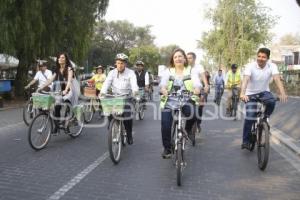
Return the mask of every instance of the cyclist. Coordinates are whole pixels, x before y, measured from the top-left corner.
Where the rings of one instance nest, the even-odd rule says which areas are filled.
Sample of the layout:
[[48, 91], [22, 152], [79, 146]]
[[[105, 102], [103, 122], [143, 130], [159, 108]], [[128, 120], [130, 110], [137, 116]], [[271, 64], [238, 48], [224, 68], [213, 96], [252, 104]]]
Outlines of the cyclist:
[[[112, 89], [112, 93], [115, 94], [131, 94], [134, 96], [137, 94], [138, 90], [137, 80], [134, 71], [128, 68], [127, 69], [128, 60], [128, 56], [122, 53], [116, 55], [115, 59], [116, 63], [116, 68], [109, 72], [109, 73], [102, 87], [100, 94], [100, 96], [105, 96], [110, 88]], [[124, 125], [126, 130], [127, 136], [127, 140], [129, 145], [133, 144], [132, 129], [132, 125], [133, 119], [132, 113], [133, 113], [130, 105], [132, 102], [130, 99], [127, 105], [126, 103], [125, 109], [125, 113], [124, 111], [123, 115], [126, 119], [124, 121]]]
[[[176, 98], [172, 97], [168, 97], [169, 93], [174, 91], [174, 85], [179, 86], [181, 90], [187, 90], [195, 93], [193, 94], [199, 95], [201, 86], [200, 80], [197, 74], [190, 72], [192, 71], [191, 66], [188, 66], [186, 53], [181, 49], [176, 49], [172, 54], [170, 61], [170, 68], [165, 70], [162, 76], [160, 84], [160, 91], [162, 94], [161, 101], [160, 105], [162, 110], [161, 115], [162, 118], [161, 123], [162, 141], [164, 149], [162, 155], [164, 159], [171, 157], [171, 133], [173, 117], [172, 114], [174, 110], [178, 108], [179, 104]], [[190, 136], [192, 127], [195, 120], [195, 116], [190, 116], [195, 113], [195, 109], [194, 105], [187, 104], [183, 107], [183, 111], [185, 115], [192, 118], [186, 122], [186, 130]], [[184, 80], [185, 76], [189, 76], [192, 78], [189, 80]], [[174, 80], [170, 80], [170, 76], [174, 78]], [[194, 100], [199, 101], [199, 98]]]
[[101, 90], [103, 84], [106, 78], [106, 76], [104, 72], [104, 67], [100, 65], [99, 66], [95, 68], [96, 72], [95, 76], [94, 74], [93, 77], [89, 80], [87, 81], [89, 82], [93, 82], [95, 83], [96, 95], [97, 96], [98, 96]]
[[[192, 69], [192, 73], [198, 75], [198, 76], [202, 81], [204, 85], [204, 90], [205, 94], [203, 95], [207, 95], [208, 93], [209, 87], [205, 72], [203, 66], [199, 65], [196, 65], [196, 54], [193, 52], [188, 52], [187, 55], [188, 64], [190, 65]], [[199, 131], [202, 119], [203, 108], [203, 104], [200, 104], [199, 108], [198, 109], [198, 113], [196, 114], [197, 120], [197, 125]], [[205, 101], [204, 99], [200, 99], [200, 100]], [[201, 82], [201, 87], [203, 86]]]
[[[38, 60], [38, 71], [35, 75], [32, 81], [25, 86], [25, 89], [27, 89], [38, 81], [38, 88], [40, 88], [52, 77], [52, 73], [51, 71], [47, 69], [47, 61], [43, 60]], [[44, 91], [50, 91], [50, 87], [46, 87], [45, 86]]]
[[222, 69], [220, 69], [219, 68], [218, 73], [214, 78], [215, 90], [215, 97], [214, 101], [216, 104], [217, 98], [217, 94], [218, 90], [221, 90], [220, 98], [222, 97], [224, 89], [225, 82], [224, 79], [222, 72]]
[[[267, 48], [260, 48], [257, 53], [257, 58], [256, 62], [250, 63], [245, 67], [244, 75], [240, 97], [242, 100], [246, 102], [246, 117], [244, 122], [243, 133], [243, 141], [241, 147], [243, 150], [244, 148], [248, 149], [250, 148], [249, 139], [249, 134], [250, 136], [252, 126], [255, 121], [256, 112], [255, 111], [257, 108], [255, 103], [258, 99], [266, 104], [265, 116], [269, 117], [272, 113], [275, 107], [275, 99], [270, 91], [269, 87], [269, 83], [272, 77], [279, 91], [280, 95], [279, 94], [280, 101], [285, 102], [287, 101], [287, 96], [284, 89], [283, 85], [281, 81], [277, 65], [269, 61], [270, 55], [270, 50]], [[257, 100], [252, 100], [251, 97], [256, 97]]]
[[[148, 92], [149, 90], [149, 74], [144, 68], [144, 63], [141, 61], [137, 61], [135, 64], [137, 68], [137, 71], [136, 69], [135, 73], [137, 80], [137, 84], [140, 89], [144, 89], [145, 92]], [[142, 98], [142, 102], [146, 102], [145, 94]]]
[[227, 72], [225, 80], [225, 84], [227, 91], [227, 99], [226, 110], [226, 114], [229, 114], [232, 102], [232, 88], [235, 87], [240, 91], [241, 82], [242, 78], [240, 71], [241, 70], [237, 70], [238, 66], [237, 64], [232, 64], [231, 66], [231, 70]]
[[[54, 83], [53, 88], [54, 91], [62, 91], [62, 99], [64, 103], [73, 106], [78, 104], [78, 100], [80, 93], [80, 91], [79, 84], [76, 84], [75, 79], [76, 79], [74, 69], [67, 54], [65, 53], [60, 53], [56, 58], [56, 68], [53, 75], [40, 89], [41, 90], [49, 85], [53, 82]], [[55, 108], [55, 112], [54, 114], [56, 118], [59, 118], [60, 116], [61, 105], [56, 105]], [[55, 124], [54, 133], [57, 133], [59, 126], [59, 120], [54, 120]], [[65, 131], [69, 133], [68, 127], [67, 120], [65, 126]], [[69, 108], [71, 107], [67, 106], [67, 110], [71, 109]]]

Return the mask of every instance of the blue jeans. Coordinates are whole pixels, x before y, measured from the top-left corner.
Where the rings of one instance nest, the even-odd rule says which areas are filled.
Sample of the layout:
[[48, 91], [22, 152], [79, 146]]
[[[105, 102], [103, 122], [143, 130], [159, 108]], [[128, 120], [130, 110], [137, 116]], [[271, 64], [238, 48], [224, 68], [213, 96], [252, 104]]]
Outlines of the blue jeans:
[[[170, 109], [163, 109], [161, 113], [161, 124], [162, 142], [165, 149], [171, 149], [171, 137], [172, 127], [173, 117], [174, 111], [173, 111]], [[188, 133], [190, 132], [194, 123], [196, 119], [195, 115], [195, 106], [183, 106], [183, 113], [186, 117], [190, 117], [193, 113], [192, 118], [186, 121], [186, 126], [185, 128]], [[191, 112], [193, 108], [194, 111], [192, 112]]]
[[246, 103], [246, 117], [244, 122], [243, 133], [243, 143], [247, 143], [251, 142], [249, 140], [251, 132], [252, 125], [255, 123], [258, 110], [257, 109], [257, 102], [260, 101], [266, 105], [265, 116], [268, 117], [273, 113], [275, 107], [276, 101], [274, 97], [271, 92], [270, 92], [267, 91], [252, 95], [249, 95], [249, 98], [254, 97], [255, 97], [255, 100], [250, 100], [250, 101]]

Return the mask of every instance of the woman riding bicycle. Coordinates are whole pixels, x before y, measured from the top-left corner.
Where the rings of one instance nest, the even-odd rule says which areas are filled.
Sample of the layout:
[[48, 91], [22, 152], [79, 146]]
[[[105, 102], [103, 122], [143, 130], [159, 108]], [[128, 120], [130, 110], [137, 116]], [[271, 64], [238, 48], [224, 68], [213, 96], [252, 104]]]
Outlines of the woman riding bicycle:
[[[75, 73], [68, 56], [66, 53], [59, 53], [56, 59], [56, 68], [53, 75], [49, 81], [39, 90], [41, 90], [49, 85], [53, 82], [54, 84], [54, 91], [62, 91], [62, 96], [63, 103], [70, 104], [73, 106], [78, 104], [78, 99], [80, 90], [75, 82]], [[59, 118], [60, 116], [61, 105], [56, 105], [55, 108], [55, 112], [54, 114], [56, 118]], [[59, 120], [54, 120], [55, 124], [54, 133], [57, 133], [59, 125]], [[67, 128], [67, 125], [65, 125], [65, 128]], [[69, 109], [69, 106], [66, 108]]]
[[[173, 117], [173, 111], [177, 109], [179, 105], [178, 99], [176, 97], [168, 96], [170, 93], [174, 92], [174, 86], [180, 87], [180, 90], [187, 90], [195, 94], [200, 94], [201, 83], [198, 74], [191, 74], [191, 68], [187, 62], [187, 57], [185, 53], [182, 49], [175, 49], [170, 59], [170, 68], [165, 71], [162, 77], [160, 84], [160, 92], [162, 93], [161, 102], [161, 110], [162, 108], [161, 116], [162, 118], [161, 123], [162, 141], [164, 149], [162, 156], [164, 158], [171, 158], [171, 133]], [[190, 136], [191, 134], [191, 130], [194, 122], [196, 118], [194, 117], [195, 109], [195, 105], [186, 103], [186, 104], [183, 108], [183, 113], [192, 118], [187, 121], [185, 129]], [[189, 75], [190, 79], [186, 79]], [[170, 79], [172, 76], [173, 80]]]
[[89, 84], [91, 82], [95, 84], [96, 94], [96, 96], [98, 96], [101, 90], [103, 84], [106, 78], [106, 75], [104, 74], [104, 70], [103, 66], [99, 65], [99, 66], [94, 69], [96, 69], [96, 73], [92, 78], [88, 80]]

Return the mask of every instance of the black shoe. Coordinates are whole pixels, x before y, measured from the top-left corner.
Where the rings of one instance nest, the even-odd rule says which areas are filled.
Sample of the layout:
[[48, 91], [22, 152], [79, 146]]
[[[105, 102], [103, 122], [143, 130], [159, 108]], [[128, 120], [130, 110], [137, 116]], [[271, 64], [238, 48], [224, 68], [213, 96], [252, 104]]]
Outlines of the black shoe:
[[58, 128], [59, 127], [55, 126], [52, 133], [53, 134], [55, 135], [58, 134]]
[[167, 159], [171, 158], [171, 150], [167, 149], [164, 149], [163, 154], [162, 152], [162, 157], [163, 159]]
[[188, 137], [191, 141], [192, 142], [196, 141], [195, 140], [195, 132], [193, 135], [192, 131], [188, 131]]
[[248, 149], [249, 151], [250, 147], [250, 144], [248, 143], [244, 143], [241, 145], [241, 149]]
[[128, 145], [132, 145], [133, 143], [133, 138], [131, 137], [127, 137], [127, 141]]
[[66, 134], [70, 134], [70, 131], [68, 126], [64, 128], [64, 130]]

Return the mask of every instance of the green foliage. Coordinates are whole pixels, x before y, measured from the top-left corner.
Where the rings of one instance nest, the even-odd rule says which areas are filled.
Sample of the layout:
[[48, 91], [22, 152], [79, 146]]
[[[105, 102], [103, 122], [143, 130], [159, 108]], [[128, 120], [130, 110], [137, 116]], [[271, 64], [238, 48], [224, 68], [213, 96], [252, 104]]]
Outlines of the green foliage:
[[96, 23], [95, 33], [92, 42], [92, 46], [89, 52], [88, 61], [89, 65], [95, 66], [100, 64], [105, 65], [112, 65], [114, 61], [114, 56], [118, 53], [122, 52], [126, 54], [130, 53], [131, 49], [135, 48], [139, 48], [143, 46], [149, 46], [153, 45], [154, 37], [151, 35], [150, 30], [151, 26], [139, 27], [134, 26], [133, 24], [127, 21], [115, 21], [107, 22], [103, 20]]
[[280, 42], [278, 42], [282, 45], [300, 45], [300, 35], [299, 33], [295, 34], [294, 34], [288, 33], [290, 34], [287, 34], [283, 36], [280, 38]]
[[168, 66], [169, 66], [170, 58], [172, 54], [175, 49], [179, 48], [179, 46], [175, 44], [173, 44], [163, 47], [160, 48], [160, 53], [161, 57], [160, 64], [162, 64]]
[[96, 19], [104, 15], [108, 4], [108, 0], [89, 0], [85, 1], [79, 0], [63, 0], [59, 1], [49, 0], [2, 0], [0, 8], [0, 39], [0, 53], [10, 54], [16, 56], [19, 60], [19, 65], [17, 75], [17, 87], [22, 89], [18, 91], [22, 94], [22, 90], [24, 84], [27, 73], [28, 67], [36, 59], [56, 55], [58, 52], [65, 51], [69, 53], [72, 60], [80, 64], [87, 53], [93, 31], [94, 24]]
[[268, 14], [269, 9], [261, 6], [260, 3], [253, 0], [219, 0], [217, 7], [209, 12], [207, 16], [213, 23], [214, 27], [211, 31], [204, 33], [201, 40], [198, 44], [199, 47], [205, 50], [207, 54], [217, 66], [223, 64], [227, 66], [232, 63], [236, 63], [242, 65], [246, 63], [253, 56], [260, 45], [266, 45], [266, 43], [270, 41], [272, 35], [269, 32], [270, 28], [274, 26], [274, 18]]
[[146, 45], [148, 46], [143, 46], [132, 48], [130, 51], [129, 61], [134, 64], [137, 60], [140, 60], [144, 62], [145, 64], [145, 68], [149, 71], [156, 74], [158, 69], [157, 67], [159, 63], [160, 59], [160, 56], [158, 48], [152, 45]]

